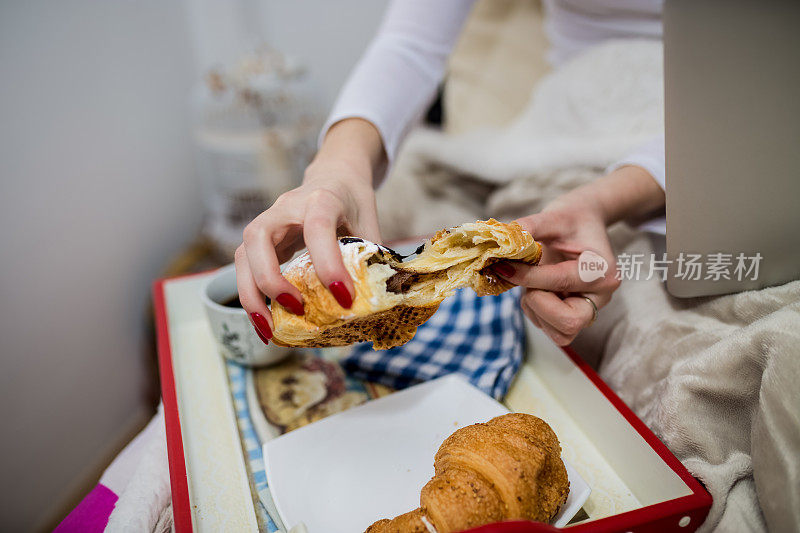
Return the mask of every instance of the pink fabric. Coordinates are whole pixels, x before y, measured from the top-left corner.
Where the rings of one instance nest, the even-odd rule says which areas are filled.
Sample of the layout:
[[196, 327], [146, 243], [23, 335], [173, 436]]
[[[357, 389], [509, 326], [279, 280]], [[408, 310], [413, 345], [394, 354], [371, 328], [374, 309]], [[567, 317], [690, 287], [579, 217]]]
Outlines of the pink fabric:
[[55, 529], [53, 533], [102, 533], [106, 526], [110, 515], [119, 496], [102, 484], [97, 484], [93, 490], [85, 497]]

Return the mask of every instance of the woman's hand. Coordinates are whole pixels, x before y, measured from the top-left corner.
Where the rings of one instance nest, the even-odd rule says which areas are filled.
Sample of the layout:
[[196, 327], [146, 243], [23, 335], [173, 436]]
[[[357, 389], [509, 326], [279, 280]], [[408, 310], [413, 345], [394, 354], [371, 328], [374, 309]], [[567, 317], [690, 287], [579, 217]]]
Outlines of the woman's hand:
[[[608, 303], [620, 283], [616, 276], [616, 265], [606, 228], [618, 220], [645, 216], [664, 206], [664, 192], [648, 173], [639, 167], [624, 167], [604, 177], [559, 197], [539, 213], [517, 220], [521, 225], [543, 244], [543, 256], [538, 266], [531, 266], [518, 262], [503, 262], [493, 265], [493, 271], [514, 284], [527, 288], [520, 304], [527, 317], [556, 343], [563, 346], [571, 343], [578, 333], [593, 322], [596, 308], [600, 309]], [[602, 256], [608, 266], [604, 276], [591, 281], [583, 281], [579, 274], [578, 258], [586, 250]]]
[[[616, 268], [604, 221], [596, 209], [590, 205], [577, 203], [570, 205], [557, 201], [541, 212], [518, 220], [521, 225], [543, 244], [543, 256], [538, 266], [531, 266], [518, 262], [505, 262], [496, 264], [493, 270], [507, 280], [526, 289], [521, 301], [523, 311], [533, 324], [541, 329], [558, 345], [569, 345], [580, 331], [591, 323], [594, 317], [594, 307], [584, 298], [590, 298], [599, 309], [606, 305], [619, 284], [615, 276]], [[578, 258], [587, 249], [603, 257], [609, 266], [604, 277], [588, 282], [582, 281], [579, 275]]]
[[257, 332], [265, 343], [272, 337], [272, 320], [265, 296], [279, 303], [293, 314], [304, 314], [302, 295], [281, 274], [279, 266], [305, 245], [308, 249], [318, 277], [344, 309], [352, 307], [353, 284], [343, 263], [337, 239], [340, 234], [356, 235], [375, 242], [380, 242], [372, 177], [382, 167], [384, 155], [379, 133], [370, 123], [360, 119], [348, 119], [333, 126], [329, 131], [319, 152], [307, 169], [301, 186], [282, 195], [265, 211], [253, 220], [243, 231], [243, 244], [236, 250], [235, 259], [238, 291], [243, 308], [247, 311]]

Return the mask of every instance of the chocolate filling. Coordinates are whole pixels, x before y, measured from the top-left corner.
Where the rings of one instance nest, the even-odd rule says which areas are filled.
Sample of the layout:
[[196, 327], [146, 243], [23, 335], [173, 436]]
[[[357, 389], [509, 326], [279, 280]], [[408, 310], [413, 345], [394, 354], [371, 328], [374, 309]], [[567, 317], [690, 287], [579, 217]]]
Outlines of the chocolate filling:
[[420, 280], [421, 276], [420, 274], [406, 271], [399, 270], [386, 281], [386, 289], [388, 292], [399, 293], [403, 293], [409, 290], [413, 284]]
[[[390, 248], [386, 247], [387, 246], [378, 245], [380, 250], [383, 254], [387, 253], [394, 259], [398, 261], [402, 261], [406, 256], [402, 256], [398, 253]], [[342, 237], [338, 239], [341, 244], [361, 243], [365, 241], [360, 238], [354, 237]], [[423, 244], [413, 253], [419, 253], [425, 245]]]
[[375, 264], [387, 264], [396, 272], [386, 280], [386, 291], [398, 294], [407, 292], [411, 289], [413, 285], [436, 273], [418, 273], [402, 270], [390, 261], [391, 259], [396, 263], [401, 263], [403, 257], [393, 250], [382, 246], [379, 251], [367, 259], [366, 263], [368, 267]]
[[402, 262], [405, 257], [407, 257], [408, 256], [403, 256], [401, 255], [397, 252], [390, 248], [380, 245], [379, 245], [382, 250], [383, 251], [388, 252], [395, 261]]

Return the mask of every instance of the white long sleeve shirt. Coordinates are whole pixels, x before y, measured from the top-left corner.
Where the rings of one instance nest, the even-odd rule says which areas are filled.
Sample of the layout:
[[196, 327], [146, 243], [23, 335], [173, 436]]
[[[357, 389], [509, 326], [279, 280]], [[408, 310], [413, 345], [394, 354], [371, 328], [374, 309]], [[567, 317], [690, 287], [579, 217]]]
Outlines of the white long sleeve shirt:
[[[453, 48], [475, 0], [393, 0], [375, 37], [346, 82], [322, 131], [321, 138], [331, 125], [343, 119], [355, 117], [366, 119], [377, 127], [390, 161], [394, 159], [400, 144], [410, 128], [424, 113], [444, 75], [447, 58]], [[544, 0], [545, 13], [544, 28], [550, 42], [547, 59], [556, 68], [578, 53], [605, 40], [619, 38], [660, 39], [662, 34], [661, 13], [663, 0]], [[610, 168], [637, 164], [649, 172], [664, 187], [664, 142], [662, 136], [634, 152]]]

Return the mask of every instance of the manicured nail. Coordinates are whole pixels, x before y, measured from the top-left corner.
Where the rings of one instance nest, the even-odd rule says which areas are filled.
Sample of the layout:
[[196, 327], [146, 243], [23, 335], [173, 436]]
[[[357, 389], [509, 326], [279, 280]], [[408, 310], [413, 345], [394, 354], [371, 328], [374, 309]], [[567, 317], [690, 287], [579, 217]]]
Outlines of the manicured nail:
[[266, 344], [268, 344], [269, 339], [273, 336], [267, 320], [263, 316], [258, 313], [251, 313], [250, 316], [256, 332], [260, 339]]
[[511, 278], [515, 273], [515, 268], [508, 263], [504, 262], [499, 262], [492, 265], [491, 268], [501, 276], [505, 278]]
[[352, 298], [349, 292], [343, 282], [338, 281], [330, 284], [329, 289], [341, 307], [348, 309], [352, 307]]
[[269, 340], [256, 328], [254, 328], [255, 331], [258, 337], [267, 345], [269, 344]]
[[300, 316], [304, 315], [304, 309], [302, 304], [294, 297], [288, 293], [281, 293], [276, 299], [277, 302], [288, 310], [292, 313]]

